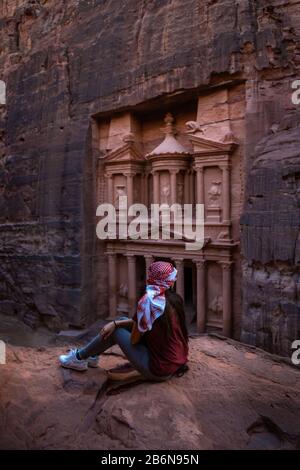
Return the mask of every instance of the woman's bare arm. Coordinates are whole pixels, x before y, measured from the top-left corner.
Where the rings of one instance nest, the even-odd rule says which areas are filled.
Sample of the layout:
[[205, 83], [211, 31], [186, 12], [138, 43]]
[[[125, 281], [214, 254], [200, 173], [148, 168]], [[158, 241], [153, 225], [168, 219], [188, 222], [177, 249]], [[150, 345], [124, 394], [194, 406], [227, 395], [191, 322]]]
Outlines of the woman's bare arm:
[[134, 324], [134, 320], [132, 319], [125, 319], [123, 320], [115, 320], [115, 322], [114, 322], [117, 326], [118, 327], [124, 327], [129, 326]]
[[106, 339], [114, 332], [116, 328], [121, 327], [126, 327], [132, 325], [133, 327], [134, 323], [134, 320], [130, 319], [126, 319], [122, 320], [119, 320], [111, 321], [104, 326], [100, 331], [100, 334], [104, 337], [102, 338]]

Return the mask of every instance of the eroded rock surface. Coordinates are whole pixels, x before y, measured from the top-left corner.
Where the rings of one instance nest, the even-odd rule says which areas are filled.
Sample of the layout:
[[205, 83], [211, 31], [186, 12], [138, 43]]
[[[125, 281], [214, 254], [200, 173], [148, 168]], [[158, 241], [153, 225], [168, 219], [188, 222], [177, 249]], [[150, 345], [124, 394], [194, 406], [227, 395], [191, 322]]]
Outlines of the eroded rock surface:
[[[114, 390], [105, 386], [106, 376], [103, 370], [90, 369], [83, 373], [71, 371], [58, 367], [57, 358], [64, 348], [52, 345], [38, 349], [8, 346], [8, 364], [1, 367], [0, 386], [0, 448], [5, 449], [210, 449], [235, 449], [256, 448], [265, 449], [300, 448], [300, 371], [273, 356], [256, 349], [244, 346], [232, 340], [226, 341], [206, 336], [191, 338], [190, 370], [186, 375], [161, 384], [153, 383], [140, 383], [124, 389]], [[124, 361], [124, 357], [115, 355], [104, 355], [101, 359], [102, 367], [109, 368]]]
[[244, 288], [243, 293], [244, 312], [242, 340], [280, 354], [290, 355], [292, 340], [300, 338], [300, 275], [299, 270], [300, 250], [300, 114], [291, 112], [269, 131], [268, 135], [259, 142], [255, 149], [255, 159], [248, 176], [248, 195], [242, 220], [242, 232], [243, 250], [247, 260], [243, 267]]

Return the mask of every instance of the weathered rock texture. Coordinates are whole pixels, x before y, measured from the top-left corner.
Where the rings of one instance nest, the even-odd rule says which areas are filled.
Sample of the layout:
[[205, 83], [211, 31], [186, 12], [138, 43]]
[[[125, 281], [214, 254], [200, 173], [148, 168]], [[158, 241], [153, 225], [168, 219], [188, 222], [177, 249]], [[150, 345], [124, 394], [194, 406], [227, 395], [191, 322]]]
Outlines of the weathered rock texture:
[[291, 341], [300, 337], [300, 285], [299, 280], [300, 240], [299, 236], [300, 216], [300, 113], [288, 115], [271, 130], [256, 146], [254, 159], [248, 180], [248, 192], [244, 215], [242, 219], [244, 250], [247, 259], [252, 261], [244, 264], [244, 289], [243, 293], [244, 307], [244, 316], [242, 340], [250, 343], [259, 345], [274, 352], [289, 355], [291, 351]]
[[76, 0], [65, 2], [61, 0], [2, 0], [0, 8], [0, 79], [7, 81], [7, 107], [0, 112], [1, 191], [0, 196], [0, 310], [10, 315], [17, 314], [29, 324], [36, 325], [42, 320], [52, 327], [67, 325], [79, 326], [107, 313], [107, 296], [105, 262], [97, 263], [102, 254], [95, 239], [96, 171], [97, 152], [92, 138], [93, 116], [128, 108], [159, 97], [163, 101], [167, 94], [190, 92], [197, 93], [228, 83], [246, 83], [246, 111], [245, 170], [247, 178], [242, 237], [244, 260], [243, 299], [243, 340], [286, 354], [293, 339], [299, 336], [299, 298], [296, 293], [299, 221], [299, 167], [299, 122], [296, 115], [297, 107], [291, 103], [291, 84], [299, 72], [300, 3], [292, 0], [210, 0], [126, 1], [108, 0]]
[[[0, 449], [195, 449], [300, 449], [300, 371], [268, 354], [233, 341], [225, 342], [215, 338], [203, 337], [191, 339], [190, 348], [190, 370], [182, 378], [174, 378], [164, 383], [142, 383], [133, 385], [128, 389], [105, 388], [106, 376], [105, 371], [91, 369], [83, 373], [58, 368], [57, 357], [63, 348], [56, 346], [38, 349], [8, 346], [8, 365], [1, 366], [0, 387]], [[123, 363], [124, 359], [115, 355], [101, 356], [101, 366], [107, 368]]]

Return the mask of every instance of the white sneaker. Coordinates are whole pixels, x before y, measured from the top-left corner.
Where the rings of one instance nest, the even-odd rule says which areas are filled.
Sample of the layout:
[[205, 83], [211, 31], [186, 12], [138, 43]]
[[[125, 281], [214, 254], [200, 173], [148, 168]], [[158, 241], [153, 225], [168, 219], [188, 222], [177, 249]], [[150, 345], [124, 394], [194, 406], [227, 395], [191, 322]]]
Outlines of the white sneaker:
[[88, 362], [88, 366], [92, 368], [98, 368], [99, 366], [99, 356], [95, 355], [97, 356], [90, 356], [87, 361]]
[[62, 367], [71, 369], [79, 371], [83, 371], [88, 369], [88, 361], [86, 360], [81, 360], [77, 359], [76, 354], [77, 349], [72, 349], [68, 354], [59, 356], [59, 360], [60, 364]]

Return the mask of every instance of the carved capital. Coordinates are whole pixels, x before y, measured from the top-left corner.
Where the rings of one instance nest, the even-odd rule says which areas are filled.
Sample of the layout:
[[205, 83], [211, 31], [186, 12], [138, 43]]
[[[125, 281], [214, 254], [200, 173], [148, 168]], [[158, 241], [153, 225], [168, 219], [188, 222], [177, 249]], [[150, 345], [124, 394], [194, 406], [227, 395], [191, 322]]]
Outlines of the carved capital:
[[173, 258], [173, 260], [178, 268], [183, 268], [184, 263], [184, 259], [182, 258]]
[[200, 173], [204, 174], [203, 173], [204, 171], [204, 167], [202, 166], [200, 167], [195, 167], [194, 169], [197, 174]]
[[204, 270], [205, 268], [205, 266], [206, 260], [202, 259], [194, 259], [193, 261], [195, 264], [197, 268], [197, 271]]
[[220, 266], [221, 266], [223, 271], [229, 272], [231, 270], [233, 263], [232, 261], [220, 261], [218, 262]]
[[128, 171], [130, 172], [125, 172], [123, 173], [126, 178], [128, 177], [132, 177], [136, 176], [137, 173], [132, 171]]
[[231, 166], [227, 163], [225, 164], [220, 164], [219, 167], [221, 170], [221, 171], [228, 172], [231, 170]]

